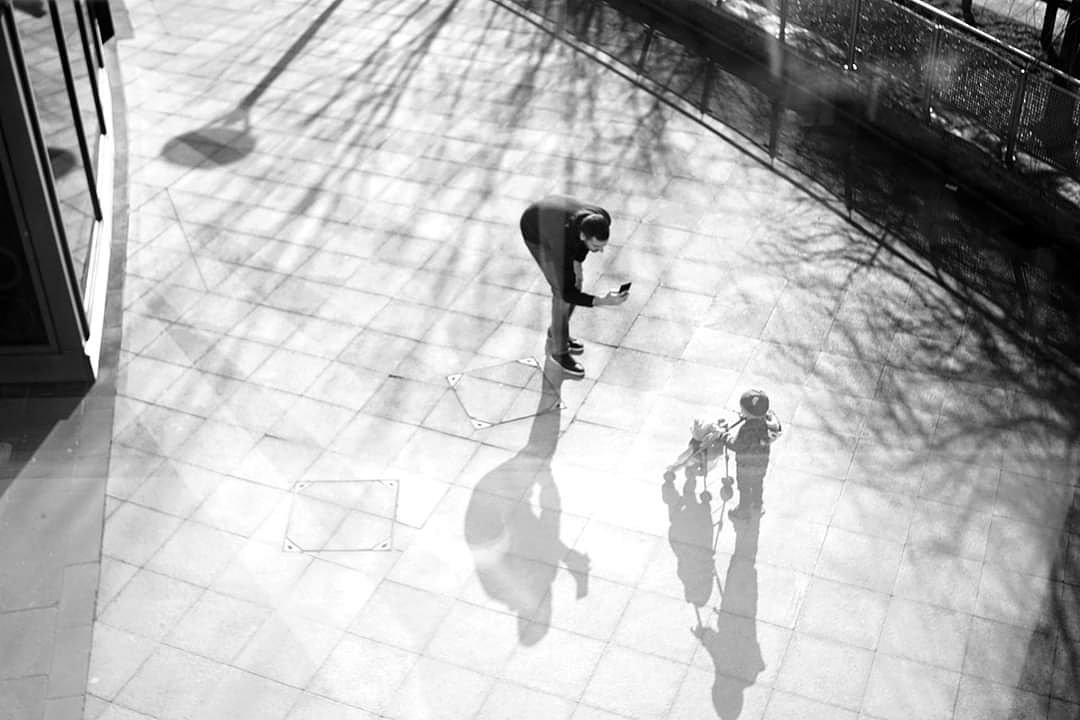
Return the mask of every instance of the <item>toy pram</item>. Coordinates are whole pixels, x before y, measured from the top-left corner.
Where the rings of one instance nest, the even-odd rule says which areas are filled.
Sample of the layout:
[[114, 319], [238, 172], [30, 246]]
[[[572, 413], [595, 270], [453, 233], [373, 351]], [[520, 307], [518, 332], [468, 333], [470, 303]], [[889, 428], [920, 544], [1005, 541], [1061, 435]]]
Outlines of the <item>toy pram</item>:
[[713, 423], [708, 423], [695, 419], [691, 428], [691, 438], [686, 449], [681, 453], [673, 464], [668, 466], [664, 473], [664, 481], [674, 482], [676, 470], [685, 469], [688, 474], [698, 475], [702, 477], [705, 485], [701, 499], [707, 502], [712, 498], [707, 489], [707, 478], [709, 470], [722, 456], [725, 461], [725, 473], [722, 481], [725, 488], [729, 492], [733, 481], [728, 470], [728, 453], [723, 437], [744, 422], [745, 418], [741, 417], [733, 423], [729, 424], [721, 419]]

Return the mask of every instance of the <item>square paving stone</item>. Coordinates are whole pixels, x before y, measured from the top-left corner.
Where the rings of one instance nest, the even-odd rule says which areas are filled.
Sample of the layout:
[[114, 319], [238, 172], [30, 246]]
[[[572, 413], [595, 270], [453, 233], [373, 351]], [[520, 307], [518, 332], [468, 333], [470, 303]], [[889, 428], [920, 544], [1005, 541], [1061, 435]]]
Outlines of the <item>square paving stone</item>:
[[894, 597], [890, 604], [882, 631], [878, 649], [882, 652], [903, 657], [955, 671], [961, 670], [971, 618], [969, 615], [933, 606]]
[[317, 695], [302, 693], [299, 697], [287, 716], [288, 720], [377, 720], [377, 716], [364, 710], [327, 699]]
[[34, 675], [47, 675], [49, 669], [56, 618], [56, 608], [42, 608], [0, 613], [0, 647], [4, 647], [4, 660], [0, 670], [0, 679], [11, 679]]
[[611, 645], [601, 658], [582, 699], [586, 703], [626, 717], [638, 718], [642, 720], [659, 720], [665, 717], [678, 691], [686, 671], [687, 666], [654, 656]]
[[[687, 623], [691, 621], [692, 614], [685, 601], [654, 593], [638, 590], [633, 596], [623, 614], [613, 639], [617, 644], [684, 663], [690, 662], [698, 642], [693, 634], [687, 631]], [[702, 614], [708, 613], [707, 608]]]
[[921, 550], [910, 547], [905, 548], [898, 575], [895, 590], [896, 596], [970, 614], [974, 613], [982, 569], [982, 562], [963, 559], [947, 553]]
[[518, 684], [567, 699], [578, 699], [583, 692], [606, 645], [601, 641], [541, 624], [535, 624], [526, 631], [530, 637], [540, 638], [538, 642], [531, 645], [519, 644], [502, 672], [503, 677]]
[[453, 602], [447, 597], [385, 579], [375, 590], [349, 628], [352, 633], [411, 651], [418, 652], [426, 646], [449, 611]]
[[273, 614], [256, 632], [235, 661], [237, 667], [294, 687], [306, 687], [342, 637], [344, 631], [294, 615], [282, 612]]
[[1054, 658], [1054, 639], [1051, 634], [1043, 631], [1023, 628], [982, 618], [972, 618], [962, 669], [965, 675], [969, 675], [980, 679], [1042, 695], [1050, 693], [1052, 681]]
[[337, 481], [300, 481], [294, 488], [284, 541], [284, 549], [295, 552], [337, 552], [387, 550], [393, 549], [394, 532], [398, 503], [399, 483], [395, 480], [341, 480]]
[[0, 707], [5, 716], [13, 719], [18, 718], [36, 718], [43, 717], [46, 700], [46, 678], [39, 675], [9, 679], [0, 679]]
[[961, 678], [953, 720], [991, 720], [1002, 717], [1033, 718], [1046, 717], [1049, 705], [1049, 697], [1032, 693], [1006, 685], [1001, 685], [964, 674]]
[[167, 718], [197, 717], [207, 699], [221, 681], [223, 666], [216, 662], [160, 644], [153, 655], [144, 663], [116, 697], [116, 703], [152, 717]]
[[495, 685], [479, 713], [476, 716], [476, 720], [568, 720], [574, 709], [574, 703], [569, 700], [511, 683], [500, 681]]
[[952, 717], [960, 677], [959, 673], [945, 671], [940, 668], [879, 653], [875, 658], [862, 708], [866, 713], [888, 720], [909, 720], [916, 717], [922, 720], [948, 720]]
[[852, 585], [814, 577], [810, 583], [797, 626], [798, 631], [810, 633], [871, 650], [876, 648], [889, 605], [888, 595]]
[[832, 526], [898, 542], [904, 542], [907, 537], [913, 509], [913, 500], [910, 496], [885, 492], [854, 482], [845, 483], [831, 522]]
[[514, 361], [450, 374], [447, 379], [474, 428], [483, 429], [491, 426], [523, 419], [557, 409], [561, 403], [557, 387], [545, 376], [542, 366], [535, 358], [527, 357]]
[[898, 571], [903, 546], [899, 543], [831, 527], [827, 533], [817, 565], [816, 574], [829, 579], [850, 583], [880, 592], [892, 592]]
[[206, 591], [165, 637], [167, 643], [193, 653], [225, 663], [230, 663], [271, 614], [270, 610], [245, 601], [228, 597], [211, 591]]
[[497, 675], [502, 672], [518, 644], [518, 632], [525, 627], [514, 615], [487, 609], [459, 601], [454, 604], [434, 635], [426, 651], [427, 655], [463, 666], [488, 675]]
[[776, 684], [778, 688], [826, 703], [840, 706], [850, 710], [859, 710], [874, 657], [870, 651], [796, 632], [784, 658]]
[[430, 720], [456, 720], [460, 718], [472, 718], [483, 704], [490, 691], [494, 681], [489, 677], [455, 665], [425, 657], [421, 657], [407, 675], [388, 709], [389, 717], [412, 718], [424, 718]]
[[764, 716], [764, 720], [790, 720], [796, 718], [800, 720], [857, 720], [859, 716], [854, 712], [789, 693], [777, 690], [769, 697], [769, 703]]
[[224, 670], [221, 681], [206, 699], [206, 703], [199, 709], [199, 717], [208, 720], [232, 720], [239, 717], [257, 717], [263, 720], [284, 720], [300, 692], [297, 688], [288, 686], [257, 675], [230, 667]]
[[346, 634], [327, 658], [309, 684], [308, 689], [323, 696], [346, 704], [371, 710], [376, 713], [384, 712], [390, 705], [398, 688], [419, 657], [403, 650]]

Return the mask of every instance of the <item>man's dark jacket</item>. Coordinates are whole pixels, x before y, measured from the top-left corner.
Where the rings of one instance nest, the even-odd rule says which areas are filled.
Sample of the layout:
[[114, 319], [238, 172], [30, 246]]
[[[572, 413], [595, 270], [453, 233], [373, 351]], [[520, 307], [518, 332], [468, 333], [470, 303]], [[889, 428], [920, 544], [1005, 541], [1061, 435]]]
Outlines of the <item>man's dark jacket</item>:
[[581, 306], [593, 306], [596, 297], [581, 291], [575, 276], [573, 263], [583, 261], [588, 255], [588, 248], [580, 239], [580, 223], [589, 214], [600, 214], [610, 225], [611, 219], [609, 213], [603, 208], [565, 196], [551, 195], [529, 206], [522, 215], [520, 225], [524, 241], [533, 247], [535, 256], [541, 262], [541, 268], [552, 287], [566, 302]]

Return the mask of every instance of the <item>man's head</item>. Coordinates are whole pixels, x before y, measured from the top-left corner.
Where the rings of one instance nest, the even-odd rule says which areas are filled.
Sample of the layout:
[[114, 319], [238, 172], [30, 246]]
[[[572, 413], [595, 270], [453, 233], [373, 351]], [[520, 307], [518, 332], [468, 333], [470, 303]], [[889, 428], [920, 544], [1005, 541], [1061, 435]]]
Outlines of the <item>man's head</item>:
[[589, 214], [582, 219], [579, 226], [580, 238], [590, 252], [602, 252], [607, 245], [609, 237], [609, 223], [601, 214]]

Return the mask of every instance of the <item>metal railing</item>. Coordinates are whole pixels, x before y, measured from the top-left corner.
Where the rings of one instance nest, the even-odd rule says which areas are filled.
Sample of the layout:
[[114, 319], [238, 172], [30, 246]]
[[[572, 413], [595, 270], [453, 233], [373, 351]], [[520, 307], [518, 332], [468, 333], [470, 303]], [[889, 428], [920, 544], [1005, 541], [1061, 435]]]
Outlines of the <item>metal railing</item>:
[[101, 95], [109, 89], [99, 87], [99, 73], [104, 66], [99, 23], [92, 8], [82, 0], [48, 0], [37, 13], [26, 10], [15, 11], [11, 5], [0, 0], [0, 14], [11, 27], [26, 77], [27, 96], [25, 101], [32, 112], [31, 120], [43, 142], [42, 155], [50, 172], [48, 182], [68, 259], [69, 270], [80, 292], [86, 293], [90, 257], [92, 227], [103, 220], [103, 208], [98, 185], [98, 153], [100, 137], [107, 133], [113, 119], [105, 116]]
[[[877, 90], [897, 107], [906, 108], [919, 123], [952, 130], [1007, 165], [1013, 165], [1019, 154], [1080, 180], [1080, 82], [1037, 59], [918, 0], [746, 0], [759, 9], [754, 20], [762, 31], [773, 35], [787, 52], [815, 63], [844, 69], [852, 80], [872, 78]], [[582, 0], [510, 0], [516, 4], [549, 16], [553, 9], [569, 19], [566, 30], [640, 71], [654, 38], [662, 36], [647, 22], [617, 17], [623, 10]], [[636, 0], [643, 5], [651, 5], [674, 17], [685, 16], [688, 7], [701, 14], [730, 14], [725, 2], [713, 7], [704, 0]], [[700, 104], [707, 113], [712, 108], [705, 98]]]

